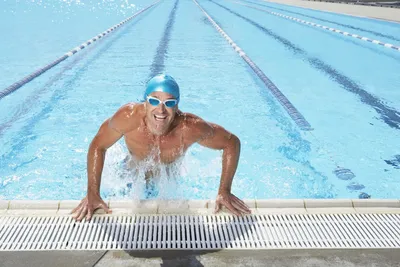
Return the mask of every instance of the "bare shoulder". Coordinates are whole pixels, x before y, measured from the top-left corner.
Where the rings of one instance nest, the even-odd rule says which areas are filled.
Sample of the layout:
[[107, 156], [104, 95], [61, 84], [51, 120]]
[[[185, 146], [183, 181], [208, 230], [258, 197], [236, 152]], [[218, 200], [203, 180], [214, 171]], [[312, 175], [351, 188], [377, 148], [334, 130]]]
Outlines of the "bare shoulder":
[[204, 128], [205, 130], [213, 128], [212, 127], [211, 123], [206, 121], [202, 118], [194, 114], [190, 113], [182, 113], [183, 116], [185, 121], [185, 125], [191, 130], [196, 130], [196, 129], [200, 130]]
[[194, 114], [190, 113], [183, 113], [184, 123], [186, 131], [188, 137], [191, 137], [188, 139], [194, 139], [194, 141], [197, 141], [206, 137], [209, 136], [213, 135], [214, 129], [214, 124], [211, 123], [206, 121], [202, 118]]
[[143, 104], [139, 103], [127, 103], [118, 109], [115, 113], [109, 120], [109, 126], [115, 130], [121, 133], [125, 133], [130, 131], [139, 125], [144, 113], [144, 109]]
[[205, 121], [205, 120], [198, 116], [190, 113], [183, 113], [186, 123], [186, 138], [192, 142], [197, 142], [203, 145], [211, 148], [220, 149], [224, 148], [228, 142], [231, 142], [232, 137], [236, 137], [232, 133], [228, 131], [223, 127], [217, 124], [210, 122]]

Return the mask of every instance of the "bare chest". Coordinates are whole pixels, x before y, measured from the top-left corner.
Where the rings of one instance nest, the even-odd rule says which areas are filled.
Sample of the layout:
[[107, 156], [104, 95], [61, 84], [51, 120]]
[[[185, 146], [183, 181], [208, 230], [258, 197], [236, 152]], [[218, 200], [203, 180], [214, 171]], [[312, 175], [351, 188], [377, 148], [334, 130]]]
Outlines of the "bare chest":
[[166, 136], [155, 136], [148, 133], [140, 129], [130, 132], [125, 135], [125, 141], [128, 148], [131, 154], [137, 159], [142, 160], [148, 157], [151, 157], [155, 160], [167, 164], [172, 163], [182, 156], [187, 149], [183, 136], [181, 132], [177, 131]]

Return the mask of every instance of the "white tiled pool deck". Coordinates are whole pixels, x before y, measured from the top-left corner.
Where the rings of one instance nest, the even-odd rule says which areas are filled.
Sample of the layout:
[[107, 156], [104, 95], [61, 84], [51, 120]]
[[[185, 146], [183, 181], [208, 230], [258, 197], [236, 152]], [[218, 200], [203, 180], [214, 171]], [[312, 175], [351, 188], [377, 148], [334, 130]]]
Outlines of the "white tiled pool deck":
[[273, 2], [281, 4], [289, 5], [306, 8], [319, 10], [337, 13], [345, 14], [355, 16], [366, 17], [385, 20], [397, 22], [400, 22], [400, 8], [395, 8], [381, 7], [369, 6], [355, 5], [343, 3], [336, 3], [322, 2], [303, 0], [262, 0], [268, 2]]

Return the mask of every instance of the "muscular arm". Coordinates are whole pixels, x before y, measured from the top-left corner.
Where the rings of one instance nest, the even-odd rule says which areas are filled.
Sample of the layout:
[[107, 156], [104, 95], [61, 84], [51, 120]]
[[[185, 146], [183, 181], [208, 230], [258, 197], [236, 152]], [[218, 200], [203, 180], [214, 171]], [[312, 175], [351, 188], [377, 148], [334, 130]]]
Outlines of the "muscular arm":
[[88, 195], [93, 194], [100, 195], [100, 191], [101, 177], [105, 158], [106, 150], [119, 140], [123, 135], [123, 134], [113, 129], [109, 126], [110, 119], [107, 119], [101, 126], [98, 132], [90, 144], [89, 149], [87, 156], [87, 165], [88, 187]]
[[189, 128], [193, 138], [197, 138], [196, 142], [203, 146], [213, 149], [223, 150], [222, 163], [222, 171], [216, 204], [216, 212], [220, 211], [221, 205], [226, 206], [233, 214], [240, 215], [244, 213], [250, 213], [248, 206], [241, 200], [231, 193], [231, 188], [234, 175], [235, 175], [239, 160], [240, 154], [240, 146], [241, 146], [239, 138], [222, 127], [216, 124], [208, 123], [197, 117], [190, 115], [191, 119], [189, 119], [191, 122]]
[[87, 195], [76, 208], [71, 211], [74, 219], [80, 221], [86, 216], [86, 220], [90, 220], [95, 210], [99, 208], [105, 209], [106, 213], [111, 212], [106, 203], [100, 198], [100, 191], [101, 177], [105, 158], [106, 150], [119, 140], [124, 134], [132, 129], [135, 125], [135, 121], [139, 121], [134, 116], [137, 109], [134, 105], [129, 104], [122, 107], [116, 112], [112, 118], [106, 120], [101, 126], [98, 132], [90, 144], [87, 159], [87, 164], [88, 186]]
[[132, 105], [126, 105], [119, 109], [114, 115], [114, 116], [106, 120], [101, 126], [98, 132], [90, 144], [87, 159], [88, 190], [88, 196], [92, 194], [99, 196], [100, 192], [101, 177], [105, 158], [106, 150], [118, 141], [123, 135], [132, 125], [131, 118], [134, 114], [134, 109]]
[[200, 128], [201, 136], [198, 142], [201, 145], [212, 149], [223, 150], [222, 161], [222, 171], [220, 184], [218, 193], [226, 192], [230, 193], [232, 184], [233, 178], [236, 172], [239, 160], [240, 154], [240, 148], [241, 146], [239, 138], [233, 134], [229, 132], [222, 127], [216, 124], [208, 123], [204, 121], [198, 123]]

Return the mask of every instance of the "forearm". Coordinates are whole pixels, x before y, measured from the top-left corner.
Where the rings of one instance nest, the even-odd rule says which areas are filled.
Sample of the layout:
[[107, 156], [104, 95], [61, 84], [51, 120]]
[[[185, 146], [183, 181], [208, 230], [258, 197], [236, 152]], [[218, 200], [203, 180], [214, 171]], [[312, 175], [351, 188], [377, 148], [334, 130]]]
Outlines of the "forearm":
[[240, 140], [236, 136], [232, 135], [229, 144], [223, 149], [222, 168], [222, 172], [219, 190], [218, 193], [225, 192], [231, 192], [232, 181], [237, 169], [238, 164], [240, 155]]
[[91, 145], [89, 149], [89, 150], [87, 158], [87, 164], [88, 186], [88, 195], [93, 194], [100, 195], [101, 176], [104, 164], [106, 150]]

